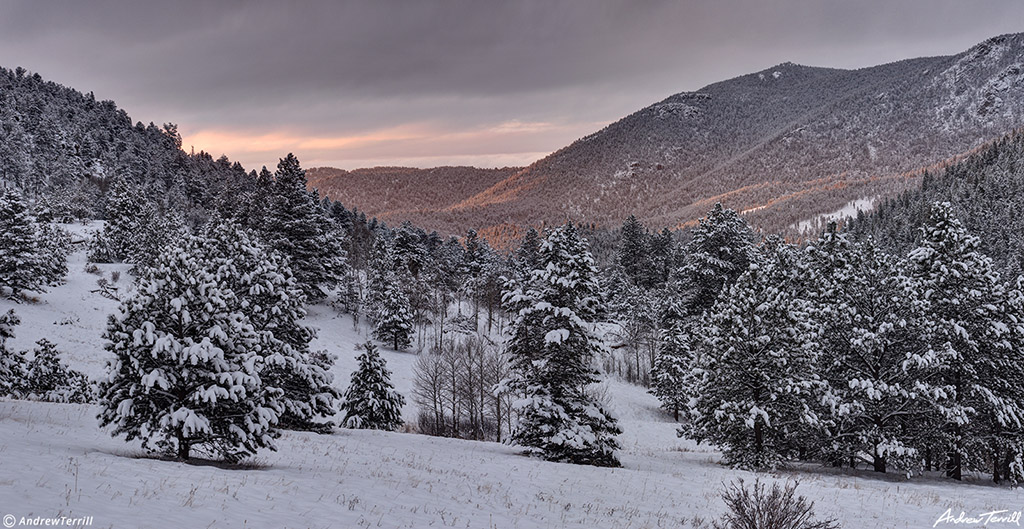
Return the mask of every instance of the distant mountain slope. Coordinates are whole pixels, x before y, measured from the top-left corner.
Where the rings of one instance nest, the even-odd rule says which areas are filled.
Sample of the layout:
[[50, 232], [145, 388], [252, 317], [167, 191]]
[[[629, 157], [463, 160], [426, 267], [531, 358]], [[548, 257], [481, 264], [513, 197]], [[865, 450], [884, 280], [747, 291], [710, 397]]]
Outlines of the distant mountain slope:
[[972, 234], [980, 238], [982, 251], [994, 259], [998, 267], [1012, 278], [1024, 271], [1024, 191], [1024, 131], [1017, 131], [987, 145], [963, 160], [937, 171], [926, 173], [922, 179], [922, 186], [885, 201], [868, 214], [860, 215], [848, 225], [847, 229], [860, 237], [870, 236], [893, 252], [903, 254], [917, 246], [920, 239], [920, 229], [927, 221], [931, 205], [939, 200], [951, 202], [958, 217]]
[[615, 226], [632, 212], [653, 227], [686, 225], [703, 215], [716, 200], [745, 212], [757, 226], [774, 231], [789, 229], [799, 221], [839, 209], [850, 200], [877, 195], [890, 195], [916, 185], [915, 170], [953, 158], [1024, 124], [1024, 34], [995, 37], [954, 56], [912, 59], [859, 70], [816, 68], [788, 63], [666, 98], [562, 149], [454, 205], [416, 214], [423, 225], [460, 231], [468, 227], [506, 226], [575, 220]]
[[[394, 224], [407, 220], [416, 220], [433, 217], [436, 212], [443, 211], [509, 177], [523, 168], [484, 169], [457, 166], [426, 169], [402, 167], [379, 167], [349, 171], [325, 167], [313, 168], [306, 171], [310, 188], [319, 189], [321, 193], [348, 206], [355, 207], [369, 215]], [[435, 223], [431, 223], [432, 227], [440, 227]]]

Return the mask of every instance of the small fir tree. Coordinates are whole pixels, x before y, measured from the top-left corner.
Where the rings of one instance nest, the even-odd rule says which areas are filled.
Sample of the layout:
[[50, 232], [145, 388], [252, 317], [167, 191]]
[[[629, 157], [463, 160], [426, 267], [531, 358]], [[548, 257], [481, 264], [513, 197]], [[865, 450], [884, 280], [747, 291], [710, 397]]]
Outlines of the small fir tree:
[[412, 344], [413, 322], [408, 298], [399, 286], [396, 280], [387, 282], [381, 295], [375, 317], [374, 337], [383, 342], [392, 345], [394, 349], [400, 350]]
[[357, 358], [358, 368], [351, 374], [351, 382], [343, 397], [342, 409], [346, 412], [342, 424], [347, 428], [393, 430], [403, 425], [401, 410], [405, 403], [404, 397], [396, 392], [390, 380], [391, 373], [387, 368], [386, 363], [372, 343], [368, 342], [357, 347], [363, 351]]
[[22, 398], [51, 402], [70, 403], [90, 403], [94, 397], [93, 386], [85, 375], [69, 367], [60, 358], [55, 344], [45, 339], [40, 339], [33, 351], [31, 359], [26, 361], [24, 367], [24, 376], [19, 391]]

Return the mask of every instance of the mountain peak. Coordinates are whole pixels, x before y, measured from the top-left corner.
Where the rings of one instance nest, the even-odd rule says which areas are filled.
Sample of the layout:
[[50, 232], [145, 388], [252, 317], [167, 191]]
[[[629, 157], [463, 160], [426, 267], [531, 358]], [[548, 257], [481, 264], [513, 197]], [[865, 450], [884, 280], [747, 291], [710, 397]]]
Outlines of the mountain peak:
[[[748, 213], [752, 224], [767, 231], [782, 231], [818, 214], [839, 210], [857, 199], [883, 197], [915, 184], [915, 171], [969, 151], [1024, 124], [1024, 33], [995, 36], [957, 55], [911, 59], [853, 70], [808, 66], [789, 61], [688, 92], [677, 93], [633, 113], [519, 171], [508, 174], [467, 175], [463, 180], [466, 189], [488, 187], [471, 197], [449, 191], [432, 202], [391, 208], [396, 221], [404, 215], [429, 227], [458, 232], [470, 227], [521, 225], [525, 221], [562, 222], [565, 218], [614, 226], [633, 213], [654, 228], [686, 226], [702, 216], [717, 202]], [[423, 183], [410, 177], [410, 186]]]

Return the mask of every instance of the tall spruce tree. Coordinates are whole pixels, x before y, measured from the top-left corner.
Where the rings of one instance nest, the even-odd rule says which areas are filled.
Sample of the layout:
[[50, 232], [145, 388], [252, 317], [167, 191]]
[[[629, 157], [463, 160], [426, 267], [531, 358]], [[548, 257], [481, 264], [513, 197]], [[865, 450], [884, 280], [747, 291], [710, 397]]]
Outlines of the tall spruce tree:
[[585, 243], [571, 224], [549, 230], [540, 249], [539, 265], [521, 285], [512, 280], [507, 284], [503, 299], [507, 312], [513, 317], [506, 347], [511, 360], [511, 374], [501, 386], [524, 396], [518, 403], [519, 421], [512, 435], [512, 441], [527, 448], [528, 452], [549, 460], [601, 466], [620, 466], [614, 451], [620, 447], [615, 436], [622, 432], [615, 421], [587, 391], [589, 385], [597, 381], [597, 373], [591, 364], [602, 349], [599, 339], [593, 334], [591, 321], [599, 302], [599, 290], [592, 258]]
[[6, 295], [14, 296], [23, 291], [35, 291], [40, 289], [40, 269], [41, 257], [39, 251], [36, 226], [28, 211], [28, 207], [18, 192], [12, 189], [3, 189], [0, 193], [0, 289], [6, 290]]
[[649, 266], [646, 276], [645, 284], [651, 288], [659, 288], [665, 286], [675, 269], [676, 255], [675, 241], [672, 232], [665, 228], [661, 232], [651, 235], [649, 243]]
[[929, 345], [931, 354], [940, 357], [940, 382], [948, 388], [948, 399], [939, 403], [938, 411], [945, 422], [943, 441], [947, 451], [946, 472], [949, 477], [960, 480], [965, 470], [981, 470], [991, 453], [991, 441], [999, 438], [998, 431], [1018, 429], [1024, 414], [1024, 404], [1015, 397], [1024, 375], [1021, 368], [1021, 350], [1015, 339], [1018, 323], [1008, 316], [1008, 295], [989, 258], [978, 251], [979, 240], [968, 233], [955, 216], [949, 203], [936, 203], [932, 207], [928, 224], [923, 229], [921, 245], [909, 254], [913, 275], [922, 282], [934, 329]]
[[687, 391], [691, 384], [689, 377], [695, 362], [695, 352], [693, 346], [694, 333], [689, 329], [684, 307], [675, 291], [666, 289], [661, 300], [657, 356], [651, 371], [652, 386], [650, 392], [660, 400], [663, 408], [673, 413], [674, 420], [678, 421], [680, 412], [686, 410], [690, 396]]
[[623, 224], [621, 228], [621, 240], [616, 257], [616, 264], [624, 271], [625, 275], [636, 285], [646, 285], [650, 272], [650, 258], [648, 244], [648, 235], [646, 227], [632, 214]]
[[691, 239], [685, 250], [683, 263], [679, 271], [680, 281], [686, 292], [688, 312], [695, 317], [710, 308], [723, 290], [727, 290], [756, 260], [755, 235], [744, 219], [736, 212], [717, 203], [693, 231]]
[[351, 382], [343, 397], [342, 409], [346, 412], [342, 424], [345, 428], [393, 430], [403, 425], [401, 410], [405, 403], [404, 397], [396, 392], [390, 380], [391, 373], [387, 368], [385, 360], [380, 355], [375, 345], [368, 342], [357, 347], [363, 351], [357, 358], [358, 368], [351, 374]]
[[751, 266], [708, 312], [706, 322], [698, 331], [701, 340], [693, 375], [694, 387], [690, 388], [689, 422], [680, 429], [680, 435], [722, 446], [726, 463], [740, 468], [765, 469], [779, 466], [794, 448], [794, 442], [810, 428], [817, 427], [820, 421], [814, 405], [825, 384], [817, 372], [818, 331], [801, 296], [805, 274], [794, 250], [777, 241], [764, 245], [762, 263]]
[[536, 268], [539, 262], [539, 256], [541, 241], [540, 235], [535, 228], [530, 227], [527, 231], [514, 255], [515, 270], [518, 275], [525, 276], [529, 274], [532, 270]]
[[927, 354], [925, 342], [928, 334], [927, 307], [919, 282], [906, 275], [904, 262], [885, 253], [869, 239], [859, 244], [836, 231], [836, 223], [831, 223], [822, 237], [807, 248], [814, 285], [811, 296], [814, 316], [822, 330], [821, 347], [830, 353], [822, 357], [822, 371], [829, 384], [822, 411], [830, 420], [823, 425], [821, 444], [824, 457], [835, 463], [865, 456], [876, 472], [886, 472], [890, 464], [904, 471], [916, 470], [923, 456], [929, 430], [936, 425], [928, 423], [935, 403], [931, 397], [942, 389], [935, 387], [937, 357]]
[[272, 448], [281, 407], [279, 391], [265, 389], [260, 378], [259, 337], [240, 310], [232, 288], [203, 255], [201, 241], [188, 237], [181, 246], [167, 248], [139, 280], [133, 295], [124, 300], [118, 313], [110, 317], [105, 335], [106, 349], [115, 356], [108, 365], [108, 378], [100, 384], [100, 424], [113, 427], [111, 434], [141, 439], [144, 448], [169, 453], [187, 460], [195, 450], [234, 461], [254, 453], [261, 448]]
[[325, 298], [328, 291], [336, 286], [345, 273], [346, 262], [341, 243], [341, 234], [323, 210], [318, 194], [307, 190], [307, 178], [295, 156], [289, 153], [278, 165], [272, 189], [271, 203], [262, 226], [264, 237], [272, 248], [288, 258], [298, 283], [309, 300], [315, 302]]

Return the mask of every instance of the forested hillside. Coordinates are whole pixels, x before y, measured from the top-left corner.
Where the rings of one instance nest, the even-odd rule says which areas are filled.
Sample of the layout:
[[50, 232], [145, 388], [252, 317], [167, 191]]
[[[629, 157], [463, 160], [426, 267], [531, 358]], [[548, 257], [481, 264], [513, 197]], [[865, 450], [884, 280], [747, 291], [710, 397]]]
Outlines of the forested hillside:
[[466, 223], [440, 223], [435, 217], [436, 212], [446, 210], [518, 172], [521, 168], [482, 169], [473, 167], [441, 167], [426, 169], [403, 167], [379, 167], [347, 171], [325, 167], [308, 169], [309, 185], [335, 201], [348, 205], [352, 205], [368, 215], [393, 224], [409, 221], [449, 232], [456, 232]]
[[0, 183], [20, 189], [30, 199], [42, 199], [60, 215], [81, 218], [102, 218], [105, 214], [105, 194], [113, 179], [120, 178], [140, 189], [154, 202], [186, 212], [203, 214], [215, 208], [222, 196], [229, 200], [226, 190], [236, 191], [250, 181], [242, 167], [224, 157], [215, 160], [207, 153], [184, 153], [176, 126], [136, 123], [112, 101], [99, 101], [95, 97], [44, 79], [19, 67], [13, 70], [0, 68]]
[[847, 228], [860, 238], [871, 236], [881, 245], [894, 253], [903, 254], [918, 244], [932, 204], [936, 202], [950, 202], [955, 212], [970, 232], [979, 234], [982, 251], [992, 258], [1005, 275], [1012, 277], [1024, 270], [1024, 218], [1021, 214], [1024, 210], [1024, 132], [1016, 131], [986, 146], [967, 158], [941, 169], [925, 172], [921, 179], [921, 186], [903, 193], [878, 205], [873, 212], [859, 215]]

